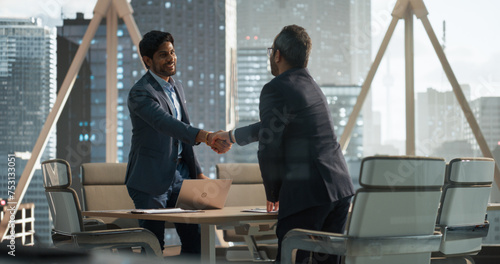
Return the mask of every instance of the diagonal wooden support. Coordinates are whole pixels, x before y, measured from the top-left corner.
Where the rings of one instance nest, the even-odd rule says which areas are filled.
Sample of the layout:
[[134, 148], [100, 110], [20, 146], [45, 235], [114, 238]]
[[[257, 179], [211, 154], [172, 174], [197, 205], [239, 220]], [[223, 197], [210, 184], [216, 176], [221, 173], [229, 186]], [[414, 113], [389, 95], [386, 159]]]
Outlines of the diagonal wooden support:
[[[124, 5], [123, 0], [113, 0], [113, 5], [117, 12], [118, 17], [120, 17], [124, 22], [128, 30], [129, 34], [130, 37], [137, 50], [138, 52], [139, 50], [139, 43], [142, 38], [142, 37], [135, 21], [133, 17], [133, 10], [130, 4], [129, 4], [126, 0]], [[143, 65], [144, 66], [143, 62], [144, 61], [140, 60]]]
[[[437, 38], [427, 17], [428, 16], [422, 16], [421, 20], [428, 35], [440, 61], [447, 77], [452, 87], [458, 102], [459, 103], [471, 129], [482, 152], [485, 157], [494, 158], [492, 152], [488, 146], [486, 141], [477, 121], [461, 88], [454, 74], [442, 48]], [[500, 172], [498, 163], [496, 162], [494, 179], [498, 187], [500, 187]]]
[[[68, 71], [62, 84], [53, 107], [48, 115], [33, 149], [30, 157], [16, 186], [13, 199], [9, 199], [8, 204], [11, 214], [15, 214], [24, 196], [33, 176], [35, 168], [47, 144], [50, 132], [56, 124], [70, 94], [79, 71], [88, 51], [92, 40], [103, 18], [110, 13], [113, 18], [108, 17], [108, 19], [116, 21], [116, 15], [122, 18], [125, 22], [133, 42], [139, 51], [138, 46], [141, 36], [132, 16], [133, 11], [127, 0], [98, 0], [94, 9], [94, 15], [90, 23]], [[0, 237], [2, 241], [7, 238], [8, 224], [11, 215], [4, 217], [0, 223]], [[112, 89], [116, 89], [116, 80], [114, 87], [107, 87], [107, 90]], [[116, 31], [107, 33], [116, 36]], [[114, 78], [116, 78], [116, 66], [114, 69]], [[111, 113], [116, 114], [116, 106]], [[111, 22], [112, 27], [116, 26]], [[112, 84], [112, 80], [108, 83]], [[116, 61], [116, 54], [114, 58]]]

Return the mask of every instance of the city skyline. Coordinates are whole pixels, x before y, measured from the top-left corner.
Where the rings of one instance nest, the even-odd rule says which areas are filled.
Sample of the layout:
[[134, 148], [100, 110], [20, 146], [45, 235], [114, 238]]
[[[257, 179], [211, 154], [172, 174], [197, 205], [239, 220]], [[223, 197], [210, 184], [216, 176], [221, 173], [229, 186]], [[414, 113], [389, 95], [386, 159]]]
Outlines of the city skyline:
[[[445, 52], [453, 70], [460, 84], [468, 84], [471, 88], [471, 100], [481, 96], [500, 96], [500, 78], [494, 70], [500, 68], [500, 35], [491, 33], [492, 26], [500, 24], [500, 17], [494, 14], [500, 6], [500, 2], [495, 2], [484, 0], [476, 1], [474, 5], [465, 0], [443, 0], [441, 1], [424, 1], [429, 12], [428, 17], [438, 38], [442, 43], [443, 29], [443, 21], [446, 21], [446, 45]], [[401, 141], [405, 139], [404, 126], [404, 41], [403, 21], [400, 21], [375, 77], [371, 89], [374, 94], [373, 111], [380, 112], [382, 120], [382, 142]], [[1, 9], [0, 16], [44, 16], [54, 26], [61, 21], [61, 6], [64, 17], [75, 17], [77, 12], [84, 12], [86, 18], [91, 18], [93, 9], [96, 1], [52, 0], [43, 2], [34, 0], [24, 0], [16, 1], [0, 0]], [[452, 90], [420, 21], [415, 18], [415, 92], [422, 92], [431, 87], [441, 91]], [[396, 0], [372, 0], [371, 14], [372, 58], [376, 55], [382, 39], [387, 29]]]

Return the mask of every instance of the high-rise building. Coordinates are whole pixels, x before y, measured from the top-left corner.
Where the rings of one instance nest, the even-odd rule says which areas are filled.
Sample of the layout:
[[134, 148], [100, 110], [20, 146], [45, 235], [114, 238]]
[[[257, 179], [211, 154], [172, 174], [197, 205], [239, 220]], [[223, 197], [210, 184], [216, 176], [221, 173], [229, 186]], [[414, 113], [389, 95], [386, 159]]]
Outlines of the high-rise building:
[[[58, 153], [65, 155], [72, 167], [72, 171], [77, 172], [82, 162], [105, 162], [106, 158], [106, 74], [117, 74], [118, 99], [116, 112], [117, 118], [117, 154], [118, 162], [127, 162], [130, 148], [131, 126], [127, 105], [128, 92], [140, 74], [141, 62], [124, 23], [120, 20], [118, 26], [117, 68], [116, 72], [106, 73], [106, 21], [103, 20], [91, 42], [87, 55], [69, 99], [75, 101], [71, 104], [67, 104], [65, 108], [67, 115], [63, 113], [62, 118], [70, 118], [59, 120], [58, 127], [65, 129], [65, 133], [58, 134], [59, 141], [69, 143], [61, 146]], [[65, 19], [62, 26], [58, 28], [58, 37], [63, 45], [58, 50], [59, 62], [63, 65], [69, 66], [76, 50], [80, 44], [91, 20], [84, 18], [83, 14], [78, 13], [75, 19]], [[64, 78], [67, 70], [61, 69], [58, 77], [61, 82]]]
[[[193, 126], [210, 131], [225, 130], [234, 126], [236, 117], [234, 111], [236, 94], [236, 0], [199, 1], [187, 0], [132, 0], [131, 4], [134, 10], [134, 17], [141, 33], [144, 34], [152, 30], [159, 30], [169, 32], [173, 35], [175, 48], [177, 56], [177, 72], [174, 78], [182, 83], [185, 90], [188, 112]], [[225, 155], [221, 156], [215, 153], [209, 148], [205, 146], [197, 146], [195, 150], [205, 175], [215, 178], [215, 164], [225, 162]], [[136, 79], [142, 77], [137, 75]]]
[[[349, 49], [351, 56], [351, 84], [358, 85], [362, 85], [372, 63], [371, 52], [371, 46], [372, 42], [371, 33], [371, 0], [350, 0], [350, 37], [351, 37]], [[371, 99], [365, 102], [364, 107], [370, 110], [363, 112], [366, 122], [366, 114], [371, 112]]]
[[[34, 18], [20, 19], [0, 18], [0, 88], [1, 92], [0, 97], [0, 155], [4, 157], [11, 155], [15, 156], [15, 174], [16, 184], [21, 176], [33, 149], [36, 141], [56, 98], [56, 45], [55, 30], [42, 25], [41, 20]], [[44, 189], [41, 170], [37, 168], [34, 173], [30, 184], [23, 199], [23, 203], [31, 202], [35, 204], [35, 235], [39, 242], [46, 243], [50, 242], [50, 232], [49, 211]], [[45, 150], [40, 159], [45, 160], [55, 158], [56, 154], [56, 147], [55, 134], [51, 133]], [[0, 197], [8, 199], [8, 180], [0, 181]], [[8, 172], [7, 162], [2, 162], [0, 166], [3, 175]]]
[[360, 83], [360, 79], [365, 77], [371, 62], [370, 7], [370, 0], [358, 0], [354, 1], [344, 0], [322, 1], [282, 0], [256, 0], [250, 1], [238, 0], [238, 48], [266, 48], [271, 46], [275, 37], [285, 25], [296, 24], [305, 28], [312, 40], [313, 46], [310, 56], [308, 67], [314, 79], [320, 84], [351, 85]]
[[[91, 152], [91, 144], [90, 140], [85, 140], [86, 136], [90, 134], [91, 114], [91, 102], [90, 98], [91, 74], [89, 60], [85, 59], [74, 83], [72, 91], [69, 96], [57, 123], [57, 129], [58, 133], [57, 140], [57, 157], [68, 161], [72, 169], [72, 175], [78, 177], [81, 164], [90, 162]], [[59, 55], [57, 58], [57, 86], [59, 90], [70, 66], [73, 60], [79, 45], [64, 37], [58, 35], [57, 40], [57, 52]], [[80, 181], [73, 181], [74, 184]], [[78, 186], [75, 190], [79, 190]]]
[[[459, 153], [463, 155], [472, 155], [469, 144], [465, 143], [466, 134], [470, 129], [466, 121], [462, 110], [456, 98], [455, 94], [451, 91], [441, 92], [429, 87], [426, 92], [421, 93], [417, 93], [416, 112], [416, 126], [417, 130], [416, 137], [417, 140], [416, 145], [417, 155], [437, 155], [445, 158], [458, 155]], [[468, 96], [468, 89], [464, 89], [467, 98]]]
[[[246, 48], [240, 47], [237, 52], [238, 56], [237, 66], [238, 68], [238, 86], [236, 103], [237, 123], [237, 127], [241, 127], [249, 125], [259, 121], [259, 98], [262, 87], [273, 78], [269, 68], [269, 59], [266, 48]], [[228, 156], [228, 162], [239, 163], [258, 163], [257, 154], [258, 144], [251, 144], [241, 147], [236, 144], [234, 144], [231, 150], [231, 155]]]
[[[355, 100], [360, 91], [359, 87], [368, 72], [371, 61], [371, 36], [370, 25], [371, 19], [370, 0], [362, 0], [305, 1], [297, 0], [256, 0], [252, 1], [238, 0], [238, 33], [237, 37], [238, 49], [238, 98], [237, 103], [238, 127], [259, 121], [258, 108], [260, 92], [265, 83], [269, 82], [273, 77], [269, 72], [269, 59], [266, 54], [266, 49], [272, 45], [275, 37], [285, 25], [296, 24], [305, 28], [312, 40], [312, 49], [308, 64], [309, 71], [319, 85], [352, 87], [357, 92]], [[250, 145], [243, 150], [237, 147], [233, 146], [236, 161], [256, 162], [256, 146]], [[370, 95], [366, 100], [363, 108], [371, 113], [371, 99]], [[362, 129], [374, 129], [363, 124]], [[357, 135], [363, 135], [364, 131], [356, 131]], [[336, 131], [340, 140], [341, 132]]]
[[[470, 106], [478, 123], [482, 133], [490, 150], [492, 151], [496, 149], [500, 143], [500, 97], [481, 97], [472, 101]], [[466, 134], [467, 141], [471, 144], [474, 151], [475, 155], [479, 156], [483, 156], [483, 155], [471, 130], [469, 129]]]

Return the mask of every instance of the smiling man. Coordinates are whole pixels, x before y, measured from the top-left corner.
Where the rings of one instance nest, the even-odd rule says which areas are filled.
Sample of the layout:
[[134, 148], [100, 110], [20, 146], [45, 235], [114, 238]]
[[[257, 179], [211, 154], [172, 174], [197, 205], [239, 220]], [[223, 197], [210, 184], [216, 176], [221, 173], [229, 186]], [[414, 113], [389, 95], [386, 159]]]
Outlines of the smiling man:
[[[185, 104], [186, 102], [182, 85], [171, 77], [176, 73], [177, 58], [175, 53], [173, 36], [168, 32], [152, 31], [145, 34], [139, 45], [141, 55], [148, 71], [132, 88], [129, 94], [128, 103], [132, 125], [132, 142], [125, 181], [129, 193], [137, 209], [153, 209], [174, 207], [182, 184], [183, 179], [194, 178], [203, 179], [208, 177], [203, 174], [193, 151], [193, 146], [203, 142], [210, 146], [219, 153], [225, 153], [231, 146], [219, 140], [216, 144], [210, 144], [213, 133], [208, 132], [191, 126]], [[200, 237], [198, 225], [176, 224], [176, 228], [182, 243], [181, 253], [200, 253]], [[139, 220], [140, 225], [154, 233], [157, 237], [162, 248], [164, 247], [164, 222]]]

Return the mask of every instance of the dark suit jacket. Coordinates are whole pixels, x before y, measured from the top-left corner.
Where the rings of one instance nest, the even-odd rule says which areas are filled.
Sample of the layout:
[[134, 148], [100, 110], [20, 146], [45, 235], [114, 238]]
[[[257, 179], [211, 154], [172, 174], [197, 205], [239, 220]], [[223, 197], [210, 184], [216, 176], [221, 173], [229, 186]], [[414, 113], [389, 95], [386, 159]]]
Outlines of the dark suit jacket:
[[268, 200], [273, 202], [280, 201], [279, 219], [311, 207], [332, 203], [342, 198], [354, 195], [354, 189], [340, 145], [337, 141], [332, 120], [324, 94], [305, 68], [296, 68], [287, 71], [278, 76], [264, 86], [260, 96], [260, 122], [235, 130], [235, 137], [238, 144], [242, 145], [259, 140], [258, 158]]
[[173, 181], [177, 164], [177, 158], [178, 140], [182, 141], [183, 147], [182, 157], [188, 166], [191, 178], [195, 178], [202, 171], [193, 151], [196, 136], [200, 130], [189, 125], [189, 118], [186, 110], [184, 92], [181, 84], [176, 82], [174, 88], [179, 98], [182, 114], [182, 122], [176, 119], [172, 114], [174, 108], [160, 85], [148, 71], [132, 88], [129, 94], [128, 103], [132, 125], [132, 142], [125, 182], [127, 187], [155, 195], [164, 194]]

